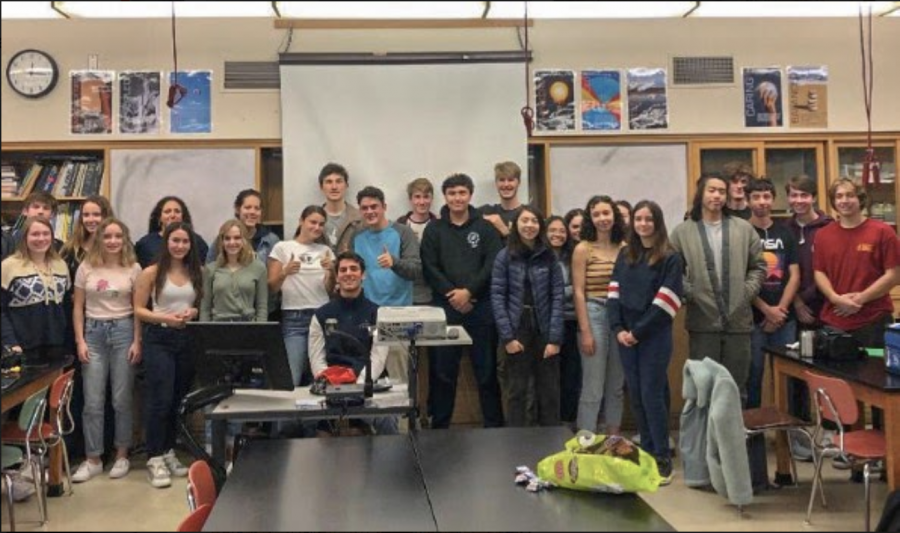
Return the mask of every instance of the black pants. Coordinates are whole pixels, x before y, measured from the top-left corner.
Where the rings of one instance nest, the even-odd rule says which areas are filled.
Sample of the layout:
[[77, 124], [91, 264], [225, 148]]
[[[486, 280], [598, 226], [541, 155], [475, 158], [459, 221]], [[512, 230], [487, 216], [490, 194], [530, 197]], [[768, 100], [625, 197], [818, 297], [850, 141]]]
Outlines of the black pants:
[[577, 333], [577, 320], [566, 320], [564, 329], [565, 337], [559, 356], [560, 370], [560, 404], [561, 418], [563, 422], [575, 423], [577, 418], [578, 404], [580, 398], [582, 382], [581, 357], [579, 351]]
[[540, 334], [534, 315], [533, 309], [525, 307], [523, 313], [516, 339], [524, 346], [524, 351], [514, 354], [506, 353], [506, 359], [509, 393], [508, 415], [510, 426], [524, 427], [529, 425], [528, 400], [529, 396], [533, 396], [536, 409], [535, 421], [542, 426], [554, 426], [560, 424], [560, 355], [544, 359], [544, 351], [547, 344]]

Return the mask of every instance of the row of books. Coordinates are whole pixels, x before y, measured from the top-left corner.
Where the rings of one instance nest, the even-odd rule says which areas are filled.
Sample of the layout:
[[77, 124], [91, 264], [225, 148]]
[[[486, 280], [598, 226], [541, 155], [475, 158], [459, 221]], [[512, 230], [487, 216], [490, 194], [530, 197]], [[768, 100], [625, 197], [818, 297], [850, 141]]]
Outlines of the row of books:
[[[75, 223], [80, 214], [80, 205], [72, 203], [64, 203], [59, 206], [56, 216], [51, 222], [54, 227], [54, 237], [64, 242], [68, 240], [73, 231]], [[24, 224], [26, 218], [20, 214], [11, 229], [13, 231], [18, 231]]]
[[25, 196], [33, 191], [43, 191], [58, 197], [82, 197], [99, 193], [103, 176], [103, 161], [96, 159], [73, 159], [62, 161], [34, 161], [21, 178], [16, 173], [15, 168], [11, 165], [2, 165], [2, 197], [20, 197]]

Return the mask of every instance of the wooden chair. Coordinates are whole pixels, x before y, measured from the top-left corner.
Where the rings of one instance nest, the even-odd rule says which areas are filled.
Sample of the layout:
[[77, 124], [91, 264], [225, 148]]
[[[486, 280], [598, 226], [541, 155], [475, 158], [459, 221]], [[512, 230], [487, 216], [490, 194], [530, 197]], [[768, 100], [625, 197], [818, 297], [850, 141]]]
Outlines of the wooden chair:
[[35, 488], [40, 514], [40, 522], [42, 526], [47, 520], [46, 495], [44, 490], [43, 475], [43, 450], [36, 445], [33, 451], [32, 444], [35, 440], [43, 419], [46, 403], [47, 389], [45, 388], [28, 397], [22, 405], [19, 415], [17, 424], [26, 436], [24, 444], [25, 450], [4, 444], [2, 448], [2, 474], [7, 486], [7, 501], [10, 524], [10, 530], [15, 531], [14, 503], [13, 498], [13, 478], [19, 474], [18, 467], [24, 464], [30, 465], [32, 472], [32, 477]]
[[177, 529], [178, 532], [201, 532], [212, 510], [212, 506], [208, 504], [205, 504], [200, 506], [189, 514], [179, 525]]
[[[870, 469], [875, 462], [884, 460], [886, 455], [886, 441], [884, 433], [879, 430], [861, 430], [845, 431], [844, 426], [851, 427], [859, 421], [859, 411], [855, 395], [849, 384], [843, 379], [820, 375], [806, 370], [805, 378], [813, 392], [817, 411], [817, 425], [814, 436], [814, 456], [818, 454], [815, 476], [808, 506], [806, 523], [809, 524], [817, 486], [822, 487], [821, 469], [826, 457], [834, 457], [842, 454], [849, 459], [852, 468], [862, 467], [864, 484], [866, 508], [865, 513], [865, 530], [870, 532]], [[837, 437], [832, 442], [823, 442], [819, 439], [824, 431], [822, 424], [826, 419], [838, 427]]]
[[196, 460], [190, 466], [188, 475], [187, 492], [187, 499], [189, 508], [192, 512], [204, 505], [212, 506], [215, 502], [217, 495], [216, 488], [212, 472], [207, 462], [200, 460]]

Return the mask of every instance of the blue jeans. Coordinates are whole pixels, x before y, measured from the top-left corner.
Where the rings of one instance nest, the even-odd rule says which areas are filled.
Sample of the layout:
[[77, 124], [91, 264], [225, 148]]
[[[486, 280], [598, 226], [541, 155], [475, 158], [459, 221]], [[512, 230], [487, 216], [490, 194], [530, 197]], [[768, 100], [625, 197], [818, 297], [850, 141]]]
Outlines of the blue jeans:
[[747, 409], [761, 407], [763, 379], [765, 368], [765, 354], [763, 350], [764, 346], [778, 346], [783, 348], [786, 344], [795, 342], [797, 338], [797, 325], [795, 320], [789, 320], [779, 329], [771, 333], [764, 333], [760, 325], [754, 325], [751, 335], [751, 358], [750, 371], [747, 384]]
[[110, 386], [112, 402], [115, 413], [115, 436], [114, 443], [117, 448], [128, 448], [132, 445], [133, 425], [132, 404], [135, 368], [128, 360], [129, 350], [134, 340], [134, 319], [130, 316], [122, 319], [103, 320], [85, 319], [84, 334], [90, 356], [90, 362], [82, 365], [82, 377], [85, 402], [83, 414], [83, 432], [85, 439], [85, 452], [88, 457], [99, 457], [104, 451], [105, 408], [108, 382]]
[[282, 331], [293, 383], [297, 387], [303, 382], [305, 372], [308, 367], [308, 343], [309, 327], [316, 309], [305, 309], [301, 310], [282, 310]]
[[595, 352], [589, 356], [581, 355], [582, 371], [582, 387], [578, 410], [577, 428], [597, 432], [598, 426], [597, 422], [602, 404], [606, 429], [620, 428], [624, 407], [624, 376], [618, 349], [618, 343], [613, 337], [610, 327], [605, 301], [591, 299], [586, 303], [592, 335], [595, 343]]
[[145, 375], [144, 387], [145, 435], [147, 456], [151, 458], [162, 455], [174, 447], [177, 433], [177, 414], [182, 400], [189, 390], [193, 379], [194, 369], [192, 335], [185, 329], [165, 328], [155, 324], [149, 324], [144, 327], [143, 340], [143, 364]]
[[658, 459], [666, 459], [670, 458], [668, 425], [669, 419], [669, 403], [668, 368], [673, 350], [672, 329], [669, 325], [631, 347], [618, 346], [632, 409], [641, 437], [641, 448]]

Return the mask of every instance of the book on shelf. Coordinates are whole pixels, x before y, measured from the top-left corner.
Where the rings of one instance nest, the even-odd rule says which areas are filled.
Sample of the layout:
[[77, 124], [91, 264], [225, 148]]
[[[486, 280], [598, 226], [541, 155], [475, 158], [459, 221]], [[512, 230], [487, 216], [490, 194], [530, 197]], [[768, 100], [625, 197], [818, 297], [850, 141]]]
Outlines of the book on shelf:
[[2, 187], [3, 198], [21, 198], [33, 191], [41, 191], [49, 193], [59, 198], [82, 197], [98, 194], [101, 189], [103, 174], [103, 161], [93, 157], [76, 156], [71, 158], [59, 159], [39, 158], [26, 167], [22, 167], [23, 174], [21, 178], [17, 175], [16, 168], [11, 165], [4, 165]]

